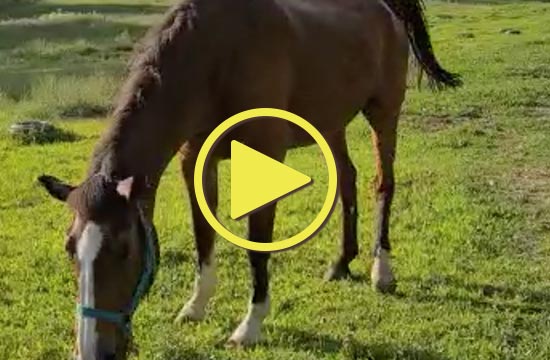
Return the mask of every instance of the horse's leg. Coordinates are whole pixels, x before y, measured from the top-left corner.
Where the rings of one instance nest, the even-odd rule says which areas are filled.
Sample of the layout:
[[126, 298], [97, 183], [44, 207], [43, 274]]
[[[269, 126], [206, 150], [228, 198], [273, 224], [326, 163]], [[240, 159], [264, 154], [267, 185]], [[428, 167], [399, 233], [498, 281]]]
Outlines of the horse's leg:
[[345, 136], [345, 131], [341, 131], [331, 136], [326, 136], [327, 141], [332, 149], [339, 172], [339, 186], [340, 196], [342, 200], [343, 232], [341, 243], [341, 252], [338, 258], [329, 269], [325, 275], [325, 280], [336, 280], [344, 278], [350, 275], [349, 264], [358, 254], [357, 231], [357, 219], [358, 215], [357, 204], [356, 175], [356, 170], [349, 156]]
[[[233, 333], [229, 340], [229, 345], [248, 345], [256, 343], [261, 340], [261, 329], [263, 321], [268, 314], [270, 308], [268, 262], [270, 255], [269, 253], [264, 253], [249, 251], [248, 253], [253, 281], [253, 293], [251, 301], [248, 311], [245, 317]], [[275, 211], [275, 205], [271, 205], [254, 214], [250, 215], [249, 222], [249, 235], [251, 241], [264, 243], [271, 242], [274, 223]]]
[[[194, 291], [192, 297], [181, 310], [175, 321], [191, 320], [196, 321], [202, 320], [205, 315], [205, 309], [210, 298], [214, 295], [217, 279], [214, 252], [214, 231], [208, 223], [200, 210], [195, 194], [194, 181], [193, 176], [195, 163], [199, 147], [192, 146], [182, 151], [182, 156], [181, 167], [186, 186], [188, 190], [192, 213], [196, 247], [198, 257], [197, 272], [194, 287]], [[218, 200], [217, 173], [217, 163], [213, 158], [209, 164], [205, 175], [204, 186], [206, 199], [212, 211], [216, 211]]]
[[395, 156], [397, 123], [400, 110], [400, 106], [384, 106], [373, 100], [365, 110], [366, 115], [372, 128], [372, 139], [376, 163], [375, 194], [376, 204], [375, 227], [374, 261], [371, 273], [372, 286], [380, 292], [395, 292], [396, 285], [390, 262], [390, 254], [389, 227], [390, 211], [394, 190], [394, 172], [393, 165]]
[[[269, 285], [268, 262], [271, 254], [262, 252], [248, 251], [249, 262], [251, 267], [253, 293], [247, 314], [233, 333], [228, 342], [231, 346], [250, 345], [261, 341], [261, 329], [263, 321], [268, 314], [270, 308]], [[272, 242], [273, 230], [274, 226], [276, 202], [256, 212], [252, 213], [249, 217], [249, 240], [258, 243], [268, 243]], [[281, 127], [276, 126], [266, 131], [264, 126], [264, 131], [270, 135], [268, 139], [255, 137], [257, 138], [247, 143], [253, 148], [274, 159], [283, 162], [286, 151], [284, 143], [284, 133], [280, 133]], [[280, 126], [281, 120], [273, 120], [279, 124]], [[262, 123], [258, 123], [257, 126], [262, 126]], [[262, 122], [266, 125], [266, 119]]]

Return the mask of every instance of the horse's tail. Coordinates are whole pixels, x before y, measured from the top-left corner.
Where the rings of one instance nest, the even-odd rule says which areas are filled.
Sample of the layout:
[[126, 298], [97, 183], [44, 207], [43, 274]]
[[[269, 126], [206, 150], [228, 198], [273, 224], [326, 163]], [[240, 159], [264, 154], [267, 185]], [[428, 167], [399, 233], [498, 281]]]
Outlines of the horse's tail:
[[424, 12], [424, 5], [423, 0], [383, 0], [399, 19], [404, 23], [408, 38], [414, 55], [419, 63], [421, 68], [428, 76], [432, 84], [439, 88], [444, 87], [455, 87], [460, 86], [462, 82], [458, 74], [451, 73], [446, 70], [440, 65], [435, 56], [427, 28], [427, 23]]

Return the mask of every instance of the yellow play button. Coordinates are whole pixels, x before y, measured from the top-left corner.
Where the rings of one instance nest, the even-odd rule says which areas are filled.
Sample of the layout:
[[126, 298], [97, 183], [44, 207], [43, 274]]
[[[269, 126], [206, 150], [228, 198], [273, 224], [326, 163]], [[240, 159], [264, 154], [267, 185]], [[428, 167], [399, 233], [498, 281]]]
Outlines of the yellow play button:
[[[281, 109], [269, 108], [259, 108], [244, 111], [234, 115], [217, 126], [208, 136], [199, 152], [195, 166], [194, 181], [196, 199], [205, 219], [219, 235], [236, 245], [248, 250], [262, 252], [272, 252], [290, 249], [312, 237], [326, 222], [334, 207], [337, 191], [337, 172], [336, 163], [330, 147], [321, 133], [311, 124], [296, 114]], [[325, 159], [328, 178], [327, 192], [320, 211], [309, 225], [298, 233], [288, 238], [269, 243], [251, 241], [233, 233], [221, 223], [208, 204], [204, 190], [204, 170], [209, 157], [219, 140], [238, 125], [251, 121], [259, 121], [266, 117], [275, 118], [292, 123], [310, 134], [320, 148]], [[311, 183], [311, 178], [276, 161], [238, 142], [232, 142], [231, 169], [231, 215], [233, 219], [241, 217]], [[257, 136], [270, 136], [266, 133], [258, 133]]]
[[231, 141], [231, 216], [234, 220], [240, 218], [254, 211], [312, 183], [311, 178], [237, 141]]

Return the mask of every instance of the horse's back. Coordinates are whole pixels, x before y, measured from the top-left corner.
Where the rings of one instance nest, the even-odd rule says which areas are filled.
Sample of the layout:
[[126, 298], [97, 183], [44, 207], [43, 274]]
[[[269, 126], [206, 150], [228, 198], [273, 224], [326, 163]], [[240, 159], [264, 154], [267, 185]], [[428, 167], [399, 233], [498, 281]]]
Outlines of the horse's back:
[[399, 23], [381, 0], [274, 0], [286, 10], [295, 39], [293, 51], [293, 90], [289, 108], [293, 111], [302, 115], [323, 131], [328, 131], [341, 127], [343, 122], [349, 121], [359, 110], [363, 109], [370, 97], [381, 91], [392, 72], [405, 73], [407, 69], [392, 63], [395, 56], [401, 64], [407, 56], [407, 41]]
[[[224, 95], [228, 115], [253, 107], [279, 107], [287, 109], [305, 118], [324, 133], [342, 129], [365, 105], [371, 95], [379, 90], [384, 80], [390, 50], [399, 42], [395, 21], [385, 5], [380, 0], [259, 0], [255, 1], [233, 0], [230, 5], [220, 0], [220, 6], [231, 6], [231, 19], [224, 20], [232, 24], [227, 40], [233, 43], [229, 61], [224, 62]], [[297, 142], [308, 142], [302, 131], [294, 131]]]

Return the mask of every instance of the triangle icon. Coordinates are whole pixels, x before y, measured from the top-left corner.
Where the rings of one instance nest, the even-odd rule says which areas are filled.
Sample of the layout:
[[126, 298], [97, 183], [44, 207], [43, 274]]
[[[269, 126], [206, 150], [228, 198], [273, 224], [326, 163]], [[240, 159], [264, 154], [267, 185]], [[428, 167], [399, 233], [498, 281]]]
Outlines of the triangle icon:
[[263, 154], [237, 141], [231, 141], [231, 218], [236, 220], [252, 212], [308, 185], [312, 184], [312, 179], [298, 171]]

